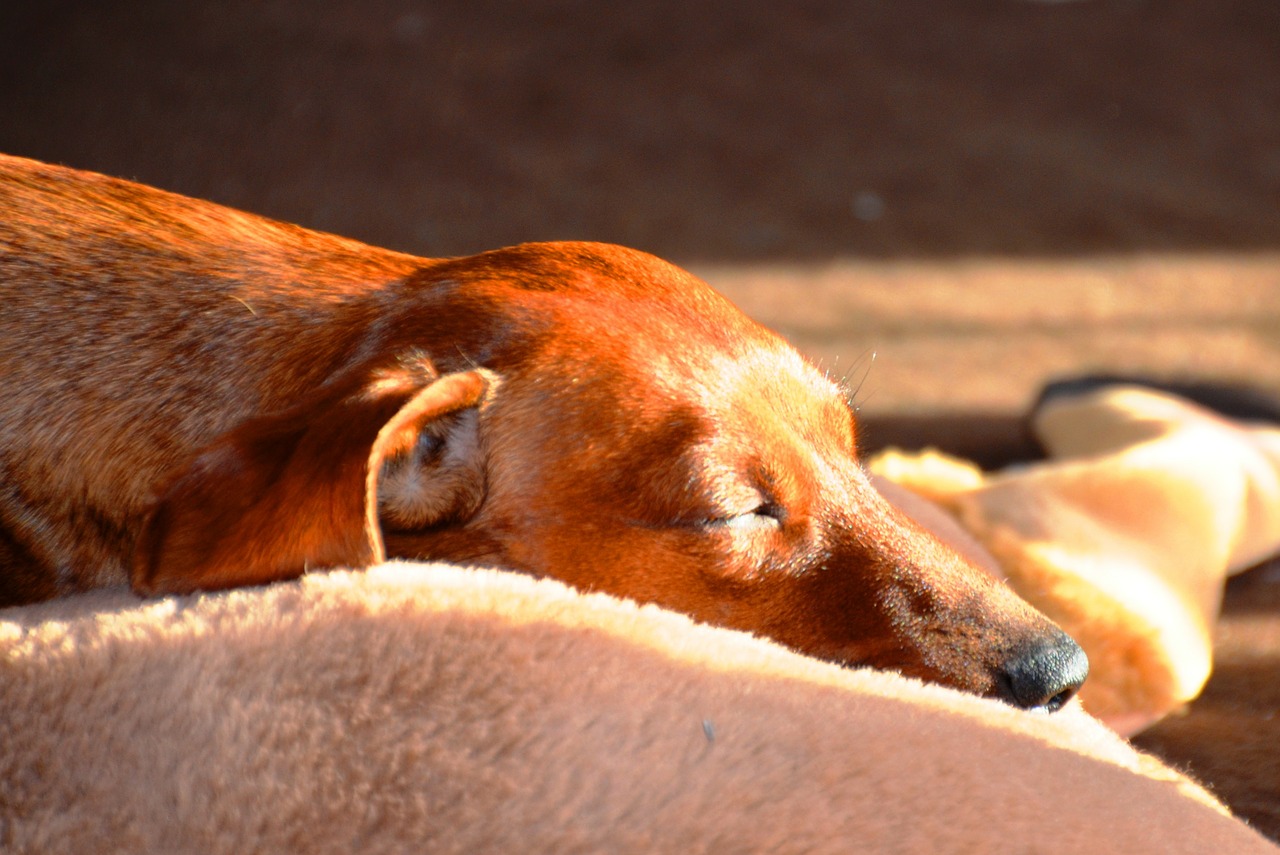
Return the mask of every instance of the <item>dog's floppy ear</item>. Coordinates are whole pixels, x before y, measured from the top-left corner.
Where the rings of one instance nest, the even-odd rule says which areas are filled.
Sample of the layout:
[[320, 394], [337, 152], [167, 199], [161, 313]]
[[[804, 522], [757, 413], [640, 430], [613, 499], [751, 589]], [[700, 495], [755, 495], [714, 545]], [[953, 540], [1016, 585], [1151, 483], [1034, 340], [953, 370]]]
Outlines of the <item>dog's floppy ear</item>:
[[[383, 503], [393, 520], [420, 525], [474, 508], [484, 484], [465, 483], [463, 468], [480, 466], [474, 457], [449, 455], [444, 447], [467, 428], [458, 419], [479, 408], [495, 379], [489, 372], [478, 369], [441, 376], [406, 370], [385, 372], [352, 393], [328, 393], [287, 411], [250, 420], [217, 439], [169, 486], [148, 517], [134, 555], [131, 584], [140, 594], [177, 593], [263, 583], [299, 575], [309, 569], [340, 566], [365, 567], [386, 558], [378, 519], [379, 481], [385, 471], [392, 488]], [[446, 462], [439, 485], [422, 475], [408, 476], [409, 467]], [[478, 454], [474, 436], [457, 438]]]

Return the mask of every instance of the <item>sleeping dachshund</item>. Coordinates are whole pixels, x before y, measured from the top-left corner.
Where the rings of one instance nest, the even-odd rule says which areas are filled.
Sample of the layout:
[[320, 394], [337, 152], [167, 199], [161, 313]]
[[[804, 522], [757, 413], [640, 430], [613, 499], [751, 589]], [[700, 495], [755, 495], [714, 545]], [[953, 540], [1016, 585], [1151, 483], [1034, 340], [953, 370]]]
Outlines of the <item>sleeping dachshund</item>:
[[859, 466], [854, 415], [839, 387], [697, 278], [654, 257], [621, 247], [587, 243], [528, 244], [464, 258], [433, 260], [400, 254], [108, 177], [0, 156], [0, 604], [20, 604], [126, 582], [144, 596], [262, 584], [329, 567], [366, 567], [393, 556], [508, 568], [684, 612], [698, 620], [767, 636], [806, 654], [847, 665], [887, 668], [1034, 709], [1055, 709], [1072, 696], [1088, 671], [1083, 652], [1051, 622], [884, 500]]

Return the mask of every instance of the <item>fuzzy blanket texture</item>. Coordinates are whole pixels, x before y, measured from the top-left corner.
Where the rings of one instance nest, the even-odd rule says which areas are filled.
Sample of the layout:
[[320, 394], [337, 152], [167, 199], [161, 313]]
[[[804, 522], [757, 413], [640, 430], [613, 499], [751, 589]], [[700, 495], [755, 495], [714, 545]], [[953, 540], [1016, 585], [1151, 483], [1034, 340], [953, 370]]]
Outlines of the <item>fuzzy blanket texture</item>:
[[827, 666], [748, 635], [696, 625], [682, 616], [513, 574], [394, 562], [361, 573], [338, 571], [262, 588], [144, 601], [125, 591], [106, 591], [0, 613], [0, 846], [6, 852], [251, 852], [940, 851], [1247, 853], [1276, 851], [1193, 782], [1135, 750], [1074, 705], [1056, 716], [1038, 716], [892, 675]]

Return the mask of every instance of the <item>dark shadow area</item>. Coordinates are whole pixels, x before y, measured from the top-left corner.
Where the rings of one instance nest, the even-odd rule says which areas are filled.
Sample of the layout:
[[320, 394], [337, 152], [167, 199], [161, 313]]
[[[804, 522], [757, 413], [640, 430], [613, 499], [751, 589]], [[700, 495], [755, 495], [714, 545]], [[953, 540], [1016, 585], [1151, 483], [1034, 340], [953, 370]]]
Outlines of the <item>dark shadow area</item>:
[[864, 457], [891, 446], [909, 450], [931, 448], [974, 462], [985, 470], [995, 470], [1014, 463], [1038, 459], [1043, 456], [1041, 449], [1031, 436], [1022, 417], [996, 413], [961, 412], [945, 414], [911, 415], [899, 414], [867, 415], [859, 419], [859, 448]]
[[531, 239], [589, 238], [625, 243], [680, 261], [1120, 253], [1155, 250], [1256, 250], [1280, 247], [1280, 7], [1268, 0], [1039, 3], [1028, 0], [743, 2], [600, 4], [519, 0], [479, 3], [340, 0], [319, 5], [278, 0], [0, 3], [0, 150], [106, 172], [420, 254], [462, 254]]
[[1259, 621], [1260, 614], [1280, 615], [1280, 562], [1272, 562], [1231, 580], [1228, 585], [1221, 622], [1215, 637], [1215, 670], [1202, 695], [1181, 714], [1169, 717], [1135, 739], [1135, 744], [1201, 780], [1240, 817], [1274, 840], [1280, 840], [1280, 758], [1275, 747], [1280, 744], [1280, 682], [1275, 679], [1280, 666], [1280, 621]]

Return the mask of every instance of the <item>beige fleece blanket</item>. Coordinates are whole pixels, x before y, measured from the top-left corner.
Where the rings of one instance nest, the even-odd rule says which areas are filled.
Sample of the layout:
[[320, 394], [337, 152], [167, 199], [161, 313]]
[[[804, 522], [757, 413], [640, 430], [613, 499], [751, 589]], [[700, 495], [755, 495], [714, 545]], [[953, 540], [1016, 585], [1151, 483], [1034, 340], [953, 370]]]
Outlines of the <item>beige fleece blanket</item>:
[[[1231, 421], [1176, 396], [1141, 387], [1118, 385], [1051, 401], [1038, 410], [1032, 424], [1050, 459], [994, 473], [982, 473], [973, 464], [934, 452], [886, 452], [868, 464], [881, 477], [947, 509], [980, 551], [984, 547], [1014, 590], [1062, 626], [1087, 651], [1092, 669], [1080, 696], [1086, 708], [1123, 734], [1135, 734], [1197, 696], [1211, 674], [1212, 640], [1226, 578], [1280, 552], [1280, 427]], [[930, 527], [947, 536], [935, 521]]]
[[147, 602], [119, 590], [0, 612], [0, 844], [4, 852], [679, 852], [1276, 852], [1190, 781], [1131, 748], [1076, 707], [1041, 717], [884, 673], [848, 671], [800, 657], [748, 635], [696, 625], [681, 616], [514, 575], [398, 562], [363, 573], [332, 572], [263, 588]]

